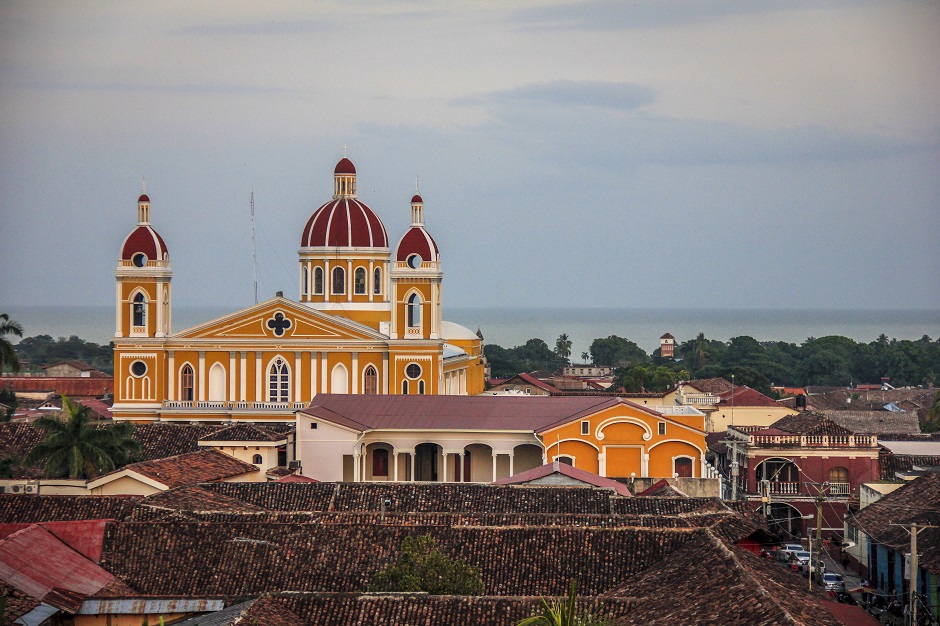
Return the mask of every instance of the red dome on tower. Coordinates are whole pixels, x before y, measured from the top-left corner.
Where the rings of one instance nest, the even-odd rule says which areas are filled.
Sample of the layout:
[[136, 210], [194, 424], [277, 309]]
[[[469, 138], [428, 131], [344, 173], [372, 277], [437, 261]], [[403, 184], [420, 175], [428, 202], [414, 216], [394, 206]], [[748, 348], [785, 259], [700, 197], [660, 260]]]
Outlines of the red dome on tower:
[[400, 241], [397, 247], [396, 256], [396, 261], [406, 261], [413, 255], [418, 255], [424, 263], [428, 261], [437, 262], [440, 260], [438, 247], [429, 233], [422, 227], [418, 226], [414, 226], [407, 231]]
[[337, 164], [334, 170], [334, 174], [346, 174], [344, 175], [356, 174], [356, 169], [354, 165], [348, 158], [344, 157]]
[[388, 236], [382, 221], [368, 206], [354, 198], [343, 198], [332, 200], [318, 208], [306, 223], [301, 240], [301, 247], [388, 247]]
[[161, 261], [169, 259], [167, 247], [161, 236], [150, 226], [150, 198], [144, 193], [138, 197], [138, 226], [127, 236], [122, 247], [121, 260], [133, 261], [139, 267], [144, 267], [147, 261]]
[[129, 234], [122, 247], [121, 260], [134, 260], [136, 255], [143, 254], [149, 261], [169, 259], [167, 247], [161, 236], [150, 225], [141, 225]]

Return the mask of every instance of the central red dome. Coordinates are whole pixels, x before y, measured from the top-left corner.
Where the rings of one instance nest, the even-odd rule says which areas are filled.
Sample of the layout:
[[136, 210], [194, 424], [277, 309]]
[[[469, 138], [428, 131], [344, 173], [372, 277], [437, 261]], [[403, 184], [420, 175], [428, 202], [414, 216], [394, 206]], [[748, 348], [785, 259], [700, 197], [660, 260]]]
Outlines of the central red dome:
[[354, 198], [342, 198], [332, 200], [318, 208], [306, 223], [301, 240], [301, 247], [388, 247], [388, 236], [382, 221], [368, 206]]

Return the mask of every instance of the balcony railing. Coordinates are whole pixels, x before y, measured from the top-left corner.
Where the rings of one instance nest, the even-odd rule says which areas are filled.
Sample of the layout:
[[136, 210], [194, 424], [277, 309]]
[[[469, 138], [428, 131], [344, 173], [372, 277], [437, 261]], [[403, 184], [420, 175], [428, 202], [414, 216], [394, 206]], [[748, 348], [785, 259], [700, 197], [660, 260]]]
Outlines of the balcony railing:
[[773, 494], [794, 495], [800, 493], [800, 482], [773, 481], [769, 481], [770, 493]]
[[873, 448], [878, 446], [877, 437], [869, 435], [758, 435], [752, 434], [748, 436], [749, 444], [764, 447], [784, 446], [791, 447], [821, 447], [826, 448], [831, 447], [842, 448], [840, 447], [856, 448], [860, 447]]
[[221, 401], [164, 401], [162, 404], [164, 409], [177, 410], [248, 411], [290, 411], [299, 410], [307, 407], [307, 403], [301, 402], [243, 402]]
[[682, 404], [697, 406], [711, 406], [717, 404], [719, 401], [719, 397], [712, 394], [702, 394], [682, 393], [681, 400]]
[[850, 496], [852, 492], [850, 483], [833, 483], [829, 482], [829, 496], [836, 496], [845, 497]]

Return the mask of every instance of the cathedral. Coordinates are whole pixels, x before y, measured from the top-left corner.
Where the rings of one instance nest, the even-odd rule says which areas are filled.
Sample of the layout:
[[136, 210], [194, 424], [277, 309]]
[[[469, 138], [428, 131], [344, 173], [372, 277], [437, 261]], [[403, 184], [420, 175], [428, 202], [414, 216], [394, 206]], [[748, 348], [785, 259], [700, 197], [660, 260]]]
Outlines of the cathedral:
[[476, 395], [484, 389], [484, 361], [481, 338], [469, 329], [442, 319], [442, 270], [439, 248], [424, 225], [423, 200], [418, 194], [410, 199], [411, 225], [393, 249], [380, 217], [357, 197], [357, 171], [346, 156], [334, 168], [333, 198], [318, 208], [304, 224], [299, 249], [298, 301], [277, 297], [183, 331], [172, 332], [172, 275], [168, 247], [151, 223], [151, 201], [145, 193], [137, 202], [137, 227], [125, 238], [116, 270], [116, 323], [114, 343], [114, 401], [112, 412], [116, 420], [155, 421], [289, 421], [318, 394], [374, 394]]

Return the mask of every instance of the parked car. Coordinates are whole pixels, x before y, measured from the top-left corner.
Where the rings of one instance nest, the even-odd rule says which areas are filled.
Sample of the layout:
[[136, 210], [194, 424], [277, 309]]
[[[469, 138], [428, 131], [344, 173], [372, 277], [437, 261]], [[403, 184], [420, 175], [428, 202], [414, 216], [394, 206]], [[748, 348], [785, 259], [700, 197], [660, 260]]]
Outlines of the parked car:
[[838, 593], [846, 592], [846, 588], [844, 580], [842, 576], [834, 573], [823, 573], [821, 577], [817, 577], [820, 583], [826, 591]]
[[792, 570], [800, 571], [808, 565], [811, 555], [809, 551], [804, 550], [800, 550], [791, 553], [788, 562]]
[[802, 544], [796, 543], [788, 543], [780, 547], [777, 552], [777, 560], [784, 562], [788, 562], [790, 556], [793, 552], [802, 551], [804, 550]]

